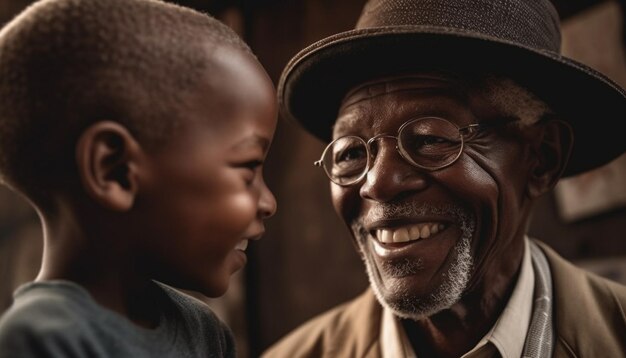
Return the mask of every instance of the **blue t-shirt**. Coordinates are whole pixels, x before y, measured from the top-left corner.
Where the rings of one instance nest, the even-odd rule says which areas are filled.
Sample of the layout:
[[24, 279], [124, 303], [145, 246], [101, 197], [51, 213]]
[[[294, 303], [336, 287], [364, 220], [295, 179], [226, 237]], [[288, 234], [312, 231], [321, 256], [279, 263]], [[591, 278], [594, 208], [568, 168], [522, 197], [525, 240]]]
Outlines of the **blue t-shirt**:
[[153, 329], [139, 327], [120, 315], [97, 304], [86, 290], [80, 286], [66, 281], [50, 281], [25, 284], [15, 291], [13, 304], [0, 319], [0, 358], [63, 357], [216, 357], [235, 357], [234, 340], [229, 330], [204, 303], [162, 284], [156, 284], [155, 296], [161, 315], [158, 325]]

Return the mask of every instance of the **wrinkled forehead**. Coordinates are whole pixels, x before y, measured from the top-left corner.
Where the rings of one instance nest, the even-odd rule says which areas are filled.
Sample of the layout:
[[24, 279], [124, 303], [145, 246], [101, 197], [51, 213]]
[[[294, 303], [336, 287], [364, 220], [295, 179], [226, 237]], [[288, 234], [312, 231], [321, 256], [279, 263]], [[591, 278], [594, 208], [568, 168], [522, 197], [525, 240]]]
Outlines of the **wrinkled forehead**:
[[[394, 104], [405, 103], [414, 108], [413, 98], [417, 94], [425, 97], [437, 95], [448, 99], [447, 104], [454, 102], [455, 106], [460, 106], [466, 103], [468, 94], [466, 81], [453, 74], [438, 72], [425, 72], [423, 73], [384, 77], [363, 83], [350, 90], [344, 98], [339, 109], [338, 117], [333, 127], [333, 133], [340, 133], [348, 131], [362, 121], [360, 113], [364, 110], [371, 115], [371, 102], [376, 101], [378, 97], [389, 96], [393, 98]], [[436, 104], [425, 101], [421, 101], [419, 105], [422, 110], [432, 110], [431, 106], [441, 106], [441, 100]], [[378, 109], [372, 111], [383, 111], [382, 107]]]
[[451, 73], [437, 72], [426, 72], [424, 73], [403, 75], [399, 76], [391, 76], [379, 78], [359, 85], [350, 90], [346, 95], [343, 100], [340, 107], [340, 112], [345, 108], [367, 99], [371, 99], [379, 96], [396, 92], [414, 90], [444, 90], [457, 95], [461, 95], [462, 89], [462, 82], [459, 76]]
[[[385, 109], [390, 113], [402, 114], [404, 109], [413, 110], [413, 106], [417, 106], [422, 110], [447, 112], [455, 116], [469, 111], [480, 121], [504, 119], [515, 119], [523, 126], [530, 125], [553, 113], [550, 107], [533, 93], [511, 79], [487, 73], [455, 73], [434, 71], [379, 78], [356, 86], [347, 93], [341, 104], [336, 122], [333, 129], [334, 134], [353, 127], [359, 121], [360, 113], [375, 113], [380, 117]], [[374, 102], [380, 108], [371, 107]]]

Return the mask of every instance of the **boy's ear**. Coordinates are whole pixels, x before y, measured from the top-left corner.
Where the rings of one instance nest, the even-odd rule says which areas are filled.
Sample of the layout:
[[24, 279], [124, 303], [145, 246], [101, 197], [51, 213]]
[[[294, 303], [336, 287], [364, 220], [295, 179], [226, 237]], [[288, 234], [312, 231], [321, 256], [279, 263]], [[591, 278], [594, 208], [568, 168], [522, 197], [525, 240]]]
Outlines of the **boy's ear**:
[[94, 200], [104, 207], [117, 211], [126, 211], [132, 207], [138, 188], [138, 165], [141, 161], [142, 155], [142, 148], [126, 127], [116, 122], [110, 121], [101, 121], [93, 124], [83, 131], [77, 142], [76, 151], [77, 170], [84, 189]]
[[561, 177], [571, 154], [574, 137], [572, 128], [567, 122], [557, 119], [552, 119], [537, 125], [537, 132], [532, 144], [536, 160], [531, 167], [529, 184], [528, 185], [528, 195], [532, 198], [537, 198], [552, 189]]

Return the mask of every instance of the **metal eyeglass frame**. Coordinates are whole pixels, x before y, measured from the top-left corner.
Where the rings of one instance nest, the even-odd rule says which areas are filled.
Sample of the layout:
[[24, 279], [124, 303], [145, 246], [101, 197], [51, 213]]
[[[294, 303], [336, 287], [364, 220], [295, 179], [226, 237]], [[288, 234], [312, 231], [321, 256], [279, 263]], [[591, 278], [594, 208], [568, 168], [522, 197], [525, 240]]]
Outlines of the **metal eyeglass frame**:
[[[474, 135], [487, 128], [505, 125], [512, 122], [511, 120], [496, 123], [492, 122], [484, 123], [475, 123], [460, 127], [454, 123], [444, 118], [431, 116], [423, 117], [413, 118], [402, 124], [399, 128], [396, 136], [383, 133], [366, 140], [358, 136], [344, 136], [336, 139], [329, 143], [324, 150], [319, 160], [315, 161], [314, 165], [318, 167], [322, 167], [330, 180], [334, 183], [341, 186], [350, 186], [359, 183], [367, 174], [370, 170], [373, 157], [370, 147], [371, 143], [379, 139], [388, 138], [396, 140], [396, 149], [405, 160], [412, 165], [419, 168], [430, 171], [436, 171], [450, 166], [456, 162], [463, 152], [466, 142], [470, 141]], [[404, 129], [413, 123], [427, 119], [435, 119], [444, 121], [456, 127], [459, 132], [461, 143], [459, 150], [455, 157], [449, 162], [443, 165], [430, 167], [419, 164], [412, 160], [402, 145], [399, 139]], [[367, 162], [363, 173], [358, 177], [350, 182], [340, 183], [336, 182], [328, 172], [328, 169], [324, 165], [323, 160], [327, 152], [335, 142], [348, 137], [356, 138], [364, 143], [367, 154]]]

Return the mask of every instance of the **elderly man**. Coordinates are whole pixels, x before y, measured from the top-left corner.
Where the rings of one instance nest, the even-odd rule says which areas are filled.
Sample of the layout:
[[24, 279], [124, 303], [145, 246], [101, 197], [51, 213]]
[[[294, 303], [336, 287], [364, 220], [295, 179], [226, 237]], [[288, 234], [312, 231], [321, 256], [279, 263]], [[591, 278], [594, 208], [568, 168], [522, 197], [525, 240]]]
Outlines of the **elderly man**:
[[587, 171], [610, 161], [626, 150], [626, 95], [620, 87], [592, 69], [559, 55], [560, 38], [558, 16], [548, 0], [372, 0], [366, 5], [355, 30], [331, 36], [303, 50], [286, 67], [278, 89], [284, 115], [301, 123], [313, 135], [330, 142], [317, 163], [329, 176], [334, 207], [350, 229], [369, 276], [371, 289], [356, 299], [305, 324], [266, 352], [267, 357], [550, 357], [626, 357], [626, 288], [575, 268], [543, 244], [524, 235], [534, 201], [551, 190], [559, 178]]

